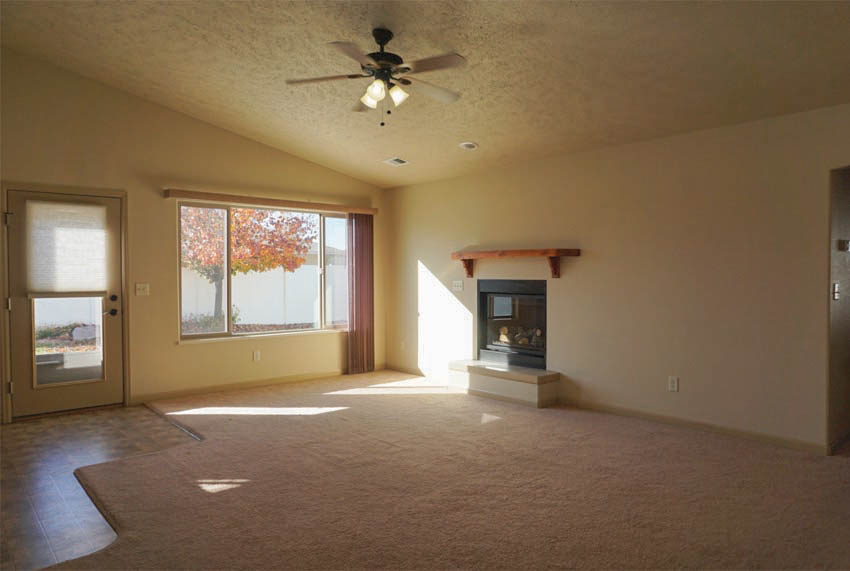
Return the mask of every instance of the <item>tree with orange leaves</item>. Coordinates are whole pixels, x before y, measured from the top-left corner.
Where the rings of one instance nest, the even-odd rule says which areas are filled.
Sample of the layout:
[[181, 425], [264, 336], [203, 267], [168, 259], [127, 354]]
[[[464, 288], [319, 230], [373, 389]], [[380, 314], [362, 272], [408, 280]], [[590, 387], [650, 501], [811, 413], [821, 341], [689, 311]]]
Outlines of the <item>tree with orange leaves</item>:
[[[230, 230], [231, 234], [231, 275], [253, 271], [261, 272], [283, 267], [284, 271], [294, 272], [305, 262], [306, 256], [318, 234], [318, 215], [295, 213], [272, 210], [241, 208], [231, 208]], [[226, 211], [222, 209], [191, 207], [184, 206], [181, 213], [181, 261], [183, 266], [198, 273], [215, 286], [215, 317], [221, 317], [226, 248]]]

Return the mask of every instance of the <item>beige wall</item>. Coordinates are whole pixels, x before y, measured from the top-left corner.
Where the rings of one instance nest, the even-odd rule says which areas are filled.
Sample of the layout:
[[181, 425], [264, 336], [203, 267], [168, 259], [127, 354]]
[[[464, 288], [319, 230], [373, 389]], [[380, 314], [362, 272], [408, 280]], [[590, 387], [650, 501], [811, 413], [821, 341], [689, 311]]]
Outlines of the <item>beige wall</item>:
[[[563, 373], [562, 396], [570, 402], [617, 407], [761, 434], [823, 447], [826, 442], [830, 169], [850, 164], [850, 104], [801, 114], [569, 156], [556, 156], [455, 179], [397, 189], [387, 195], [393, 240], [390, 263], [387, 350], [389, 364], [406, 369], [471, 355], [476, 284], [449, 255], [452, 251], [470, 247], [581, 247], [582, 258], [564, 258], [561, 279], [548, 279], [548, 368]], [[476, 278], [548, 278], [546, 259], [476, 261]], [[681, 377], [680, 393], [666, 392], [668, 374]], [[464, 292], [449, 292], [452, 279], [465, 281]], [[445, 342], [459, 327], [466, 342]]]
[[[376, 365], [384, 365], [384, 288], [386, 221], [381, 190], [343, 175], [106, 86], [4, 49], [2, 56], [2, 177], [5, 181], [126, 190], [128, 197], [129, 229], [129, 281], [151, 283], [151, 297], [129, 297], [131, 393], [134, 402], [153, 395], [267, 379], [342, 371], [344, 359], [344, 335], [337, 333], [302, 334], [178, 345], [178, 276], [176, 238], [176, 202], [160, 197], [164, 186], [372, 206], [382, 209], [376, 218]], [[262, 361], [251, 362], [252, 350], [262, 351]]]
[[[376, 363], [437, 371], [449, 358], [472, 356], [476, 285], [448, 255], [461, 247], [581, 247], [583, 257], [564, 260], [561, 280], [549, 280], [549, 368], [563, 372], [562, 396], [572, 402], [620, 407], [820, 445], [827, 443], [829, 227], [830, 170], [850, 164], [850, 105], [571, 156], [551, 157], [471, 176], [387, 192], [76, 75], [5, 50], [2, 59], [2, 179], [14, 181], [127, 190], [129, 203], [130, 281], [151, 283], [151, 297], [130, 297], [132, 397], [140, 401], [151, 395], [341, 370], [345, 338], [334, 332], [177, 345], [176, 205], [159, 197], [164, 185], [376, 206]], [[477, 262], [476, 277], [546, 278], [549, 270], [544, 259]], [[665, 392], [667, 375], [681, 376], [681, 392]], [[465, 281], [465, 291], [453, 294], [447, 287], [457, 278]], [[262, 350], [263, 361], [250, 361], [254, 349]], [[384, 335], [385, 298], [389, 317]]]
[[830, 301], [830, 366], [829, 389], [828, 434], [830, 443], [834, 444], [839, 442], [850, 433], [850, 252], [837, 250], [838, 240], [850, 240], [850, 167], [832, 172], [831, 206], [832, 210], [831, 227], [831, 283], [838, 283], [840, 288], [840, 300]]

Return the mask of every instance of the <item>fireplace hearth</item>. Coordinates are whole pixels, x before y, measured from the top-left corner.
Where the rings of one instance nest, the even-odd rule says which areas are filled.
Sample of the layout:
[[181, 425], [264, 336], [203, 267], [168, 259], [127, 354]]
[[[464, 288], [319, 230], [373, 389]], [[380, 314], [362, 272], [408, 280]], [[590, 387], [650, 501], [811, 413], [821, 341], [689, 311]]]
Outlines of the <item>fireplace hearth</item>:
[[546, 323], [546, 280], [478, 280], [478, 338], [479, 360], [495, 363], [545, 369], [547, 336]]

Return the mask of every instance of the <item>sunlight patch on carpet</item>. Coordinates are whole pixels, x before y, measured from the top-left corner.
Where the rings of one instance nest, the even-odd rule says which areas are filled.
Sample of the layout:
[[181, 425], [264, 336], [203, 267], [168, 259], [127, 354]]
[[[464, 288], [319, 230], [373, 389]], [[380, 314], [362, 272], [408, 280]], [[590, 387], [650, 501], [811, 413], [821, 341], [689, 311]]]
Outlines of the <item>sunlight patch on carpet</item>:
[[204, 407], [170, 412], [166, 415], [258, 415], [269, 416], [310, 416], [345, 410], [350, 407]]
[[202, 479], [197, 481], [199, 488], [209, 493], [217, 493], [232, 489], [237, 488], [250, 481], [246, 479]]
[[324, 393], [326, 395], [405, 395], [428, 394], [449, 394], [461, 392], [444, 386], [435, 386], [433, 387], [399, 387], [397, 388], [377, 387], [357, 388]]
[[426, 378], [416, 378], [412, 379], [409, 379], [369, 385], [369, 388], [443, 388], [448, 387], [446, 383], [434, 380], [430, 380]]

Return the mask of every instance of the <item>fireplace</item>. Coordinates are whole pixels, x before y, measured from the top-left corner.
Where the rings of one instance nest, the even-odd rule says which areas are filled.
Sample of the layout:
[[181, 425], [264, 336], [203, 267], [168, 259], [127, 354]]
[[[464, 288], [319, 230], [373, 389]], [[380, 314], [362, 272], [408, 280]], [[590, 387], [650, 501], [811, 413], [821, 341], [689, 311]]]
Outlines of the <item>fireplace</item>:
[[546, 318], [546, 280], [478, 280], [478, 337], [479, 359], [483, 361], [542, 369], [546, 369], [546, 347], [547, 341]]

